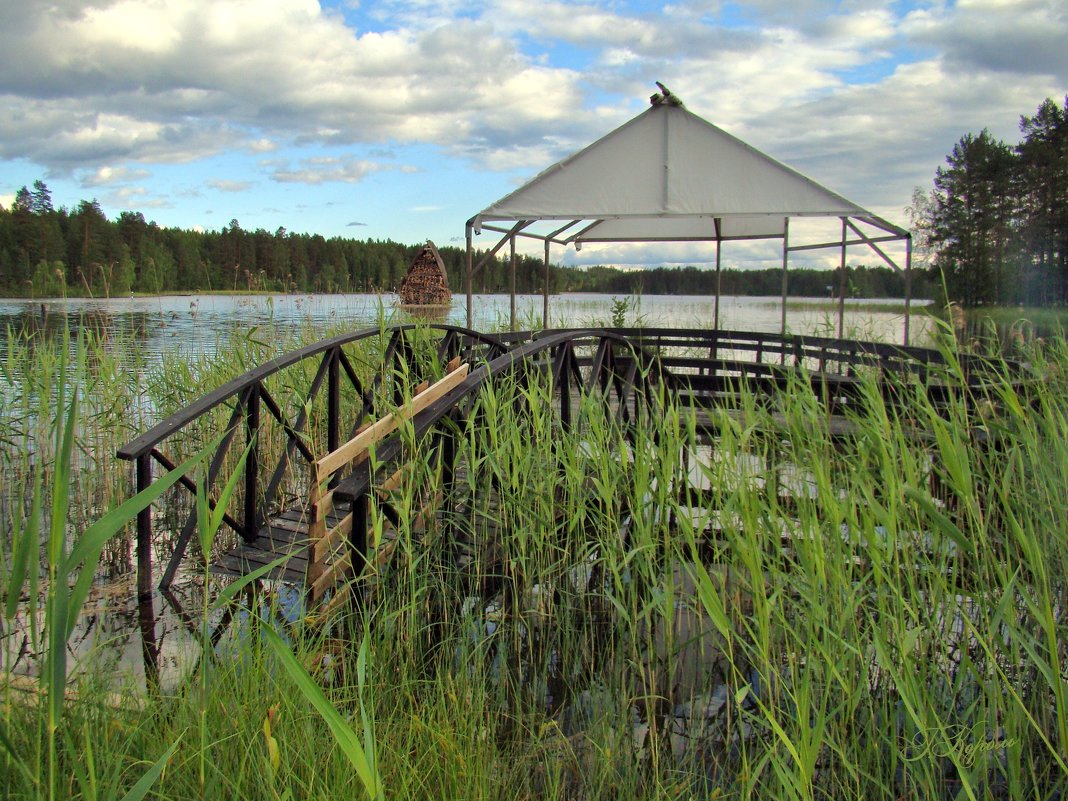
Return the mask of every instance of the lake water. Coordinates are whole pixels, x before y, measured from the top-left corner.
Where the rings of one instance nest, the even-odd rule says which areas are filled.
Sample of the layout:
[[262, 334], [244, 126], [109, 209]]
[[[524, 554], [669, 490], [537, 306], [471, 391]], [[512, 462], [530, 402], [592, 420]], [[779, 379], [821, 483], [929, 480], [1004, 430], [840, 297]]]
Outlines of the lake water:
[[[175, 349], [210, 351], [220, 341], [253, 328], [270, 329], [305, 327], [320, 331], [355, 330], [376, 324], [383, 317], [390, 322], [410, 322], [413, 314], [398, 306], [395, 294], [287, 295], [217, 295], [211, 294], [141, 298], [10, 300], [0, 299], [0, 342], [8, 327], [75, 331], [87, 325], [110, 335], [121, 333], [141, 339], [144, 354], [159, 356]], [[550, 327], [606, 326], [611, 320], [614, 302], [627, 300], [627, 325], [707, 328], [713, 324], [714, 298], [707, 296], [614, 296], [609, 294], [567, 293], [550, 297]], [[858, 339], [901, 342], [903, 327], [902, 301], [890, 300], [846, 300], [845, 336]], [[723, 296], [720, 302], [720, 327], [725, 330], [779, 332], [781, 311], [780, 298]], [[786, 316], [790, 333], [833, 335], [837, 333], [837, 314], [824, 298], [792, 299]], [[509, 295], [474, 295], [474, 327], [485, 332], [508, 328], [510, 312]], [[521, 330], [541, 326], [542, 297], [538, 295], [517, 296], [517, 325]], [[449, 308], [424, 312], [432, 322], [466, 325], [466, 297], [457, 294]], [[912, 342], [924, 344], [926, 315], [913, 315]]]
[[[344, 295], [194, 295], [112, 299], [0, 300], [0, 346], [11, 330], [52, 331], [91, 328], [108, 337], [135, 337], [141, 353], [151, 361], [175, 352], [213, 353], [219, 343], [257, 328], [282, 351], [296, 338], [266, 336], [266, 332], [325, 332], [351, 331], [378, 324], [383, 317], [389, 322], [410, 322], [412, 314], [398, 307], [395, 295], [348, 294]], [[156, 595], [151, 606], [138, 605], [134, 584], [132, 544], [126, 539], [114, 555], [116, 562], [106, 571], [111, 578], [96, 587], [71, 641], [71, 650], [80, 657], [103, 646], [114, 659], [117, 673], [132, 672], [142, 682], [143, 633], [147, 631], [165, 682], [186, 674], [198, 654], [196, 627], [178, 611], [200, 606], [195, 576], [176, 583], [175, 591], [192, 597], [175, 598]], [[626, 298], [626, 325], [711, 328], [715, 299], [705, 296], [645, 296], [638, 298], [600, 294], [570, 293], [550, 298], [550, 324], [553, 328], [609, 325], [615, 305]], [[847, 301], [846, 334], [853, 338], [901, 342], [903, 323], [900, 301]], [[779, 332], [781, 311], [778, 297], [723, 297], [720, 306], [720, 327], [727, 330]], [[790, 332], [834, 336], [838, 318], [825, 299], [792, 299], [787, 318]], [[488, 332], [508, 328], [510, 309], [509, 295], [479, 295], [474, 298], [474, 327]], [[2, 663], [28, 673], [34, 670], [32, 655], [27, 653], [27, 617], [20, 615], [12, 637], [5, 638]], [[517, 297], [517, 324], [522, 330], [541, 326], [542, 296], [524, 295]], [[433, 313], [432, 322], [466, 324], [466, 297], [458, 295], [450, 307]], [[913, 318], [913, 343], [922, 344], [928, 317], [921, 314]]]

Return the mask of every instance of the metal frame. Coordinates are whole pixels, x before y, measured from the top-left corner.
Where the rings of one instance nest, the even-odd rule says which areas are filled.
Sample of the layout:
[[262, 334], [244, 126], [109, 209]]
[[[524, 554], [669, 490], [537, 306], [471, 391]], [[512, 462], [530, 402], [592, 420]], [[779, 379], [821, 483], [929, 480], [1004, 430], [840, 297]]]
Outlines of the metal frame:
[[[655, 242], [690, 241], [715, 243], [716, 291], [714, 305], [713, 327], [719, 328], [720, 277], [722, 243], [728, 241], [751, 241], [761, 239], [782, 239], [782, 311], [780, 333], [785, 335], [787, 331], [786, 315], [789, 253], [832, 248], [841, 248], [838, 324], [839, 337], [844, 336], [844, 284], [847, 247], [865, 244], [893, 269], [905, 276], [905, 317], [903, 327], [903, 345], [910, 345], [912, 242], [911, 233], [877, 216], [851, 217], [836, 215], [796, 214], [784, 217], [783, 236], [724, 237], [721, 232], [724, 216], [712, 217], [713, 235], [708, 237], [690, 237], [678, 239], [653, 239], [625, 238], [599, 239], [587, 235], [608, 218], [594, 220], [572, 219], [563, 226], [541, 235], [528, 229], [537, 220], [521, 219], [509, 228], [493, 224], [477, 214], [466, 223], [465, 289], [467, 300], [467, 327], [473, 327], [473, 279], [482, 268], [507, 243], [510, 247], [510, 329], [515, 332], [516, 316], [516, 238], [521, 237], [542, 241], [544, 245], [545, 278], [543, 288], [542, 327], [549, 327], [549, 258], [551, 244], [564, 246], [573, 245], [578, 251], [584, 242]], [[789, 244], [789, 220], [793, 218], [819, 219], [837, 216], [842, 222], [842, 235], [840, 241], [799, 244]], [[473, 265], [473, 237], [483, 230], [502, 234], [494, 247], [482, 256], [477, 265]], [[903, 269], [879, 245], [890, 242], [905, 242], [906, 258]], [[884, 234], [872, 237], [857, 226], [859, 222], [878, 229]], [[561, 236], [575, 226], [582, 226], [568, 236]], [[540, 220], [561, 219], [553, 217], [545, 217]], [[850, 230], [856, 238], [847, 237]]]

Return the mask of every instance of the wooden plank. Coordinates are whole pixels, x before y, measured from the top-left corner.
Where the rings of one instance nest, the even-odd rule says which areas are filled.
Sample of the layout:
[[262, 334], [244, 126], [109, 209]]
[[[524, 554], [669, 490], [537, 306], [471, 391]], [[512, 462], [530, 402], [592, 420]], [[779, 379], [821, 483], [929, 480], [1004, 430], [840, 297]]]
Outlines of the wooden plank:
[[406, 462], [384, 481], [378, 488], [381, 495], [397, 489], [414, 469], [412, 462]]
[[308, 543], [307, 526], [292, 529], [288, 528], [275, 527], [274, 521], [268, 521], [267, 525], [261, 528], [257, 536], [255, 543], [263, 547], [268, 546], [273, 547], [278, 544], [291, 543]]
[[351, 513], [341, 520], [339, 524], [329, 529], [323, 537], [314, 542], [312, 549], [312, 561], [320, 562], [326, 558], [337, 544], [351, 533], [353, 525], [353, 517]]
[[408, 404], [394, 412], [386, 415], [341, 447], [318, 460], [315, 465], [316, 482], [313, 486], [323, 483], [336, 471], [365, 452], [372, 445], [395, 431], [403, 421], [417, 414], [460, 384], [467, 376], [470, 366], [465, 364], [440, 380], [425, 391], [414, 397]]
[[[412, 402], [375, 422], [363, 426], [354, 438], [316, 462], [313, 488], [309, 495], [311, 518], [309, 535], [312, 542], [306, 582], [310, 587], [313, 604], [344, 574], [351, 571], [351, 555], [347, 554], [329, 567], [324, 563], [330, 554], [352, 531], [353, 517], [350, 513], [331, 525], [322, 520], [333, 508], [333, 491], [323, 491], [331, 475], [346, 464], [365, 457], [370, 446], [394, 432], [403, 421], [415, 415], [459, 385], [467, 376], [470, 368], [457, 356], [446, 365], [446, 377], [432, 385], [425, 381], [416, 387]], [[398, 487], [412, 468], [405, 464], [386, 480], [379, 490], [389, 491]], [[323, 610], [324, 615], [336, 608], [350, 592], [347, 585], [338, 591]], [[375, 563], [381, 565], [389, 558], [396, 543], [388, 543], [376, 553]], [[414, 521], [417, 526], [424, 525], [429, 510], [424, 508]]]
[[351, 554], [346, 554], [326, 570], [312, 583], [311, 591], [312, 603], [317, 603], [327, 589], [338, 581], [342, 577], [348, 574], [352, 570]]
[[324, 620], [344, 603], [351, 593], [351, 584], [345, 584], [335, 590], [334, 594], [321, 610], [320, 619]]
[[293, 507], [281, 511], [272, 517], [273, 520], [283, 519], [291, 521], [304, 522], [308, 522], [308, 516], [306, 510], [298, 507]]
[[333, 500], [335, 491], [331, 490], [321, 496], [319, 500], [310, 505], [310, 510], [312, 519], [318, 521], [326, 518], [327, 514], [334, 509], [334, 505]]
[[220, 556], [220, 560], [226, 558], [246, 562], [251, 565], [262, 566], [270, 563], [282, 556], [288, 556], [287, 564], [292, 564], [303, 569], [307, 562], [307, 556], [303, 548], [291, 551], [268, 551], [252, 547], [244, 546], [227, 552]]
[[[270, 521], [263, 529], [270, 528], [276, 532], [286, 531], [295, 533], [299, 533], [306, 538], [309, 527], [309, 522], [303, 521], [295, 521], [282, 518], [278, 518]], [[259, 536], [264, 536], [262, 529]]]
[[[230, 558], [225, 561], [221, 560], [211, 566], [210, 570], [212, 574], [237, 578], [241, 578], [262, 565], [254, 563], [249, 563], [238, 559]], [[283, 565], [271, 571], [265, 578], [277, 581], [283, 581], [299, 585], [304, 579], [304, 569]]]

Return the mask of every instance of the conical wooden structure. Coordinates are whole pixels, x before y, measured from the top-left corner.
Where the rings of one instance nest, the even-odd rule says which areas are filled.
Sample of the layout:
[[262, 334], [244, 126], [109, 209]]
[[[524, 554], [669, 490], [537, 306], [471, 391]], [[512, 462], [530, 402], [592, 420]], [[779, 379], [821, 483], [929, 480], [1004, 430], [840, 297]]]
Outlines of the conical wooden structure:
[[413, 260], [399, 288], [401, 303], [407, 305], [446, 305], [450, 303], [452, 295], [449, 288], [447, 275], [442, 258], [433, 242], [428, 240], [426, 244]]

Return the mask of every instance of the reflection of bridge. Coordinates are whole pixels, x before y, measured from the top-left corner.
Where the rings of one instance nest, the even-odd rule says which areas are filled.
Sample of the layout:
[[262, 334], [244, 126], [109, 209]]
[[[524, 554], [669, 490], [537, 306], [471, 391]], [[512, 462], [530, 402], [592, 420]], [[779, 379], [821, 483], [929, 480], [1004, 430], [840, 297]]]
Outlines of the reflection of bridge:
[[[822, 405], [832, 438], [850, 436], [849, 412], [863, 402], [862, 373], [875, 376], [885, 398], [893, 403], [905, 377], [922, 382], [935, 402], [948, 401], [951, 385], [936, 378], [944, 359], [938, 351], [858, 341], [707, 330], [633, 329], [570, 330], [493, 336], [451, 326], [395, 326], [336, 337], [287, 353], [233, 380], [165, 420], [120, 450], [119, 457], [136, 462], [137, 489], [143, 490], [207, 442], [218, 439], [203, 478], [186, 475], [165, 499], [164, 511], [188, 510], [184, 520], [158, 549], [169, 553], [159, 586], [166, 590], [186, 558], [197, 527], [196, 503], [189, 503], [202, 479], [211, 505], [234, 476], [243, 451], [248, 455], [222, 522], [233, 534], [231, 544], [211, 558], [213, 572], [237, 577], [273, 565], [263, 576], [304, 585], [310, 602], [334, 606], [348, 596], [359, 602], [362, 592], [351, 592], [370, 560], [387, 560], [390, 540], [401, 523], [389, 493], [414, 482], [424, 485], [411, 526], [436, 524], [447, 530], [443, 541], [457, 543], [473, 535], [454, 528], [461, 516], [447, 513], [472, 501], [459, 491], [478, 482], [457, 480], [472, 469], [457, 446], [469, 430], [484, 392], [506, 384], [523, 389], [537, 386], [548, 395], [556, 424], [565, 430], [579, 423], [580, 410], [600, 409], [625, 432], [640, 424], [668, 396], [696, 412], [697, 431], [708, 443], [717, 438], [712, 408], [735, 408], [742, 389], [767, 398], [786, 386], [807, 388]], [[137, 520], [138, 585], [142, 598], [151, 595], [154, 524], [149, 508]], [[371, 506], [384, 529], [376, 532], [377, 552], [368, 552]], [[524, 403], [521, 391], [509, 396], [513, 405]], [[965, 374], [980, 365], [965, 360]]]

